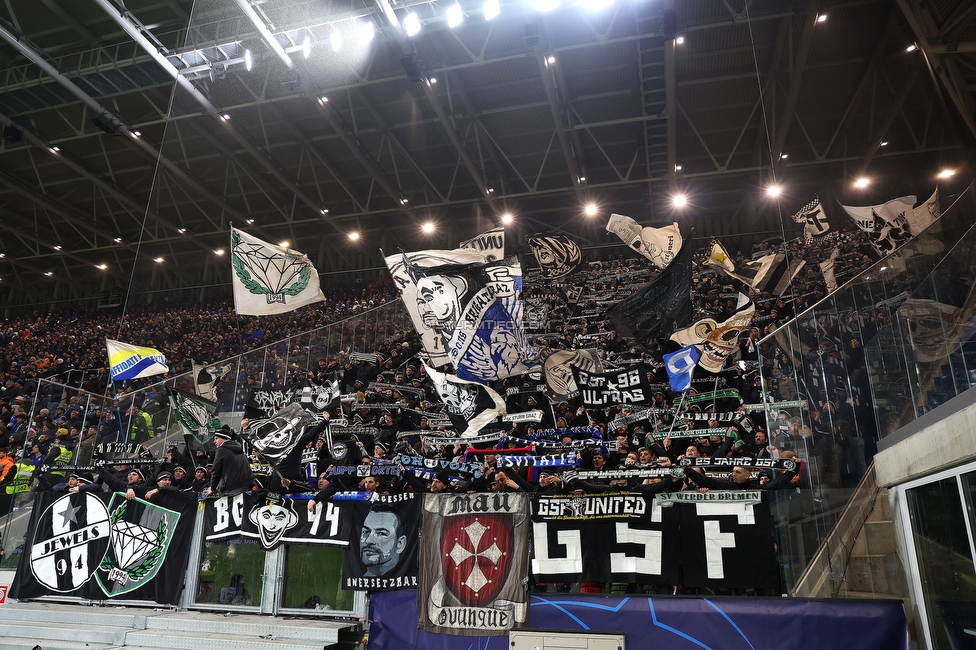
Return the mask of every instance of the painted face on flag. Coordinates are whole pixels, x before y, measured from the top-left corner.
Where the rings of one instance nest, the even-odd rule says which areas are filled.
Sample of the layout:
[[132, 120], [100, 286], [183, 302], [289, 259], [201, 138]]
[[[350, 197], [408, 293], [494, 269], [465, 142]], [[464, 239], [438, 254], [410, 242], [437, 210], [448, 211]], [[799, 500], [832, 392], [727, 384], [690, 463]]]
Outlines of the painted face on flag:
[[360, 555], [362, 563], [366, 567], [365, 576], [384, 576], [395, 568], [406, 545], [406, 536], [401, 522], [397, 514], [391, 511], [379, 511], [373, 510], [366, 517], [363, 523], [360, 539]]
[[277, 503], [272, 503], [252, 510], [249, 517], [254, 525], [258, 528], [263, 548], [271, 548], [278, 542], [288, 529], [294, 527], [298, 522], [298, 517], [293, 511]]
[[579, 247], [565, 237], [550, 236], [529, 238], [528, 242], [541, 268], [543, 277], [549, 279], [561, 278], [572, 272], [581, 260], [581, 253]]
[[711, 372], [720, 372], [726, 360], [735, 348], [742, 328], [730, 327], [720, 327], [710, 332], [702, 345], [699, 365]]
[[429, 308], [438, 325], [444, 332], [451, 334], [455, 331], [460, 317], [461, 307], [461, 301], [468, 288], [466, 280], [458, 276], [445, 276], [435, 275], [422, 278], [417, 282], [418, 295]]

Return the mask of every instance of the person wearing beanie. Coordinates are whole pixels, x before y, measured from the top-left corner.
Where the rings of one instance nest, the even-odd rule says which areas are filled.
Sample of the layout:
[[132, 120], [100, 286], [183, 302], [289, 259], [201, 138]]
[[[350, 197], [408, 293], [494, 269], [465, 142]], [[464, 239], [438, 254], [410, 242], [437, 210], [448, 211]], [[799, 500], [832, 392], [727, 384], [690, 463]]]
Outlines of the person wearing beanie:
[[190, 490], [197, 493], [201, 493], [210, 486], [210, 480], [206, 468], [202, 466], [197, 466], [194, 471], [193, 480], [190, 484]]
[[450, 493], [454, 491], [453, 487], [450, 481], [450, 475], [446, 472], [438, 472], [430, 483], [429, 488], [431, 493]]
[[253, 484], [253, 477], [248, 460], [239, 441], [232, 439], [232, 431], [226, 424], [214, 434], [214, 443], [217, 448], [214, 458], [213, 469], [211, 473], [211, 485], [204, 490], [204, 495], [230, 496], [242, 493], [250, 490]]
[[111, 491], [125, 493], [127, 499], [131, 499], [137, 497], [143, 498], [147, 490], [143, 471], [137, 467], [131, 467], [125, 476], [106, 465], [101, 470], [99, 474], [99, 481], [107, 485]]

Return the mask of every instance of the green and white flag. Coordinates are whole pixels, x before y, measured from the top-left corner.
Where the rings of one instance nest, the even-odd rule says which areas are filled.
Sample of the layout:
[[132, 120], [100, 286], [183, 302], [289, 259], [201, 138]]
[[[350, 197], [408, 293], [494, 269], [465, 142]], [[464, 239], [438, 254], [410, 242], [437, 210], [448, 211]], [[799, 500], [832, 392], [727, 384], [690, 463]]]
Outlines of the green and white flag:
[[167, 386], [166, 389], [173, 409], [174, 417], [181, 427], [185, 435], [190, 435], [201, 444], [205, 444], [212, 439], [214, 430], [221, 428], [220, 422], [215, 416], [218, 406], [217, 402], [211, 401], [194, 394]]
[[306, 255], [294, 250], [265, 242], [242, 231], [231, 228], [231, 259], [234, 273], [232, 277], [235, 305], [238, 314], [253, 315], [264, 315], [285, 313], [325, 299], [320, 289], [318, 273]]

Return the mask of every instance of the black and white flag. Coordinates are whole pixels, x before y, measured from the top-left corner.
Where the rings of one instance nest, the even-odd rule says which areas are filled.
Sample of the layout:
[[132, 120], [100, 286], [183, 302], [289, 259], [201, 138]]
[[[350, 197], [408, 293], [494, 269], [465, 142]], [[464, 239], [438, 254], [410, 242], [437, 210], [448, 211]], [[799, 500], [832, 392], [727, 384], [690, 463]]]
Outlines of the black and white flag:
[[824, 235], [831, 229], [825, 213], [818, 197], [792, 215], [793, 222], [804, 224], [804, 238], [809, 241], [816, 237]]
[[835, 291], [839, 288], [835, 273], [835, 265], [840, 253], [840, 248], [834, 248], [829, 258], [819, 263], [825, 282], [826, 288], [829, 294]]
[[504, 227], [498, 227], [487, 231], [475, 237], [460, 244], [458, 249], [465, 249], [477, 251], [485, 256], [488, 261], [496, 261], [504, 258], [505, 244], [505, 231]]
[[572, 273], [578, 266], [582, 259], [582, 253], [578, 245], [563, 234], [550, 234], [548, 235], [538, 235], [528, 238], [528, 243], [536, 259], [540, 266], [543, 279], [549, 280], [562, 278]]
[[497, 418], [506, 414], [504, 399], [496, 392], [487, 386], [475, 382], [469, 381], [426, 367], [426, 372], [435, 386], [438, 396], [444, 404], [447, 414], [457, 433], [462, 437], [475, 436], [486, 425], [492, 422]]
[[913, 207], [917, 197], [913, 195], [896, 198], [883, 204], [871, 206], [842, 206], [858, 227], [867, 234], [871, 242], [882, 256], [892, 252], [910, 239], [913, 234], [910, 222], [915, 219]]
[[318, 273], [306, 255], [291, 249], [266, 242], [232, 227], [231, 232], [231, 260], [233, 271], [232, 280], [235, 308], [238, 314], [261, 315], [285, 313], [306, 305], [325, 300], [320, 288]]
[[615, 325], [618, 336], [634, 339], [643, 346], [652, 347], [658, 338], [666, 338], [674, 331], [689, 324], [692, 317], [691, 278], [693, 246], [682, 246], [671, 263], [659, 274], [628, 298], [615, 305], [606, 315]]
[[677, 222], [663, 228], [642, 227], [632, 218], [614, 213], [610, 218], [605, 230], [615, 234], [631, 248], [649, 260], [659, 269], [663, 269], [668, 266], [682, 246], [683, 242]]
[[286, 406], [296, 401], [300, 395], [301, 383], [297, 382], [287, 387], [280, 389], [257, 389], [250, 392], [248, 402], [245, 407], [245, 416], [252, 419], [259, 418], [269, 418]]
[[205, 501], [204, 539], [207, 543], [236, 541], [241, 539], [254, 540], [265, 550], [271, 550], [283, 543], [289, 544], [347, 546], [351, 528], [349, 517], [344, 517], [337, 506], [331, 502], [317, 504], [315, 511], [310, 513], [307, 500], [271, 499], [246, 493]]
[[349, 544], [344, 555], [342, 588], [352, 590], [381, 591], [416, 588], [418, 583], [418, 552], [421, 515], [420, 499], [409, 493], [398, 495], [374, 495], [370, 501], [337, 501], [344, 517], [349, 518], [351, 529]]
[[318, 419], [295, 402], [287, 405], [270, 418], [250, 422], [248, 428], [241, 430], [241, 436], [273, 466], [283, 459], [294, 447], [308, 428], [317, 424]]
[[547, 347], [540, 350], [540, 358], [545, 385], [545, 394], [554, 403], [571, 400], [579, 396], [579, 390], [574, 377], [572, 367], [588, 372], [599, 373], [605, 371], [597, 351], [588, 349], [560, 350]]
[[220, 378], [232, 371], [232, 367], [230, 364], [217, 366], [210, 365], [206, 363], [198, 364], [194, 362], [192, 365], [192, 371], [194, 383], [194, 387], [196, 394], [207, 400], [216, 401], [215, 387]]
[[590, 373], [574, 368], [573, 372], [584, 406], [591, 407], [600, 407], [616, 404], [642, 404], [651, 400], [653, 393], [651, 386], [647, 379], [647, 366], [642, 363], [627, 369], [611, 371], [604, 373]]
[[340, 395], [339, 380], [327, 381], [321, 385], [306, 380], [302, 385], [298, 401], [304, 408], [319, 413], [329, 408], [332, 408], [338, 405]]
[[706, 317], [694, 323], [689, 327], [676, 331], [669, 338], [683, 346], [703, 344], [713, 331], [722, 328], [734, 328], [740, 330], [748, 326], [755, 314], [756, 308], [747, 288], [741, 280], [732, 279], [738, 292], [735, 312], [729, 317], [721, 322], [710, 317]]

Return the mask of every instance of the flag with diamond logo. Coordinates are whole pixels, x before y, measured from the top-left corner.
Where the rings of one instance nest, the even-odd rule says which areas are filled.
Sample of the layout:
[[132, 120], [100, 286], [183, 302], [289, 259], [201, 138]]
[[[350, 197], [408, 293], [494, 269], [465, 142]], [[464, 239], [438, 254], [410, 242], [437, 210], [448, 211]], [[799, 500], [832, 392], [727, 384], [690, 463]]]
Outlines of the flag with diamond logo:
[[525, 493], [501, 493], [444, 494], [426, 494], [423, 507], [423, 538], [430, 542], [421, 545], [419, 560], [419, 627], [430, 632], [472, 636], [488, 636], [525, 626], [528, 613], [528, 596], [526, 586], [528, 567], [528, 499]]
[[234, 293], [235, 309], [238, 314], [263, 315], [285, 313], [325, 299], [320, 289], [318, 273], [306, 255], [289, 248], [268, 243], [239, 230], [231, 228], [231, 241], [232, 281]]
[[36, 495], [22, 555], [10, 594], [14, 598], [27, 599], [54, 594], [66, 595], [95, 600], [124, 596], [128, 599], [145, 600], [166, 604], [179, 602], [191, 545], [196, 504], [195, 495], [174, 491], [155, 493], [150, 500], [135, 498], [128, 501], [123, 493], [82, 492], [65, 495], [57, 492], [41, 492]]

